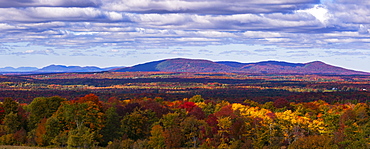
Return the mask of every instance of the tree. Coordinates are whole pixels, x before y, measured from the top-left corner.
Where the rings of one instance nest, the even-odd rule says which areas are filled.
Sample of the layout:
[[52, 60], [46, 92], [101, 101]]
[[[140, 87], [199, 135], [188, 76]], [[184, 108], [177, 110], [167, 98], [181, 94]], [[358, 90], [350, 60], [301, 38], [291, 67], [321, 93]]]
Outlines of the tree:
[[370, 141], [370, 135], [369, 137], [370, 131], [370, 116], [369, 109], [368, 105], [362, 104], [358, 104], [353, 108], [355, 109], [348, 109], [341, 115], [339, 125], [342, 126], [338, 129], [343, 133], [344, 137], [344, 138], [339, 144], [347, 148], [368, 148], [369, 146], [368, 142]]
[[[58, 145], [63, 146], [61, 140], [55, 138], [59, 135], [63, 134], [64, 128], [65, 127], [64, 123], [60, 123], [60, 120], [56, 117], [58, 116], [52, 116], [46, 120], [45, 125], [46, 132], [44, 136], [44, 140], [49, 144], [53, 144], [51, 143]], [[66, 144], [67, 139], [66, 138], [64, 143]], [[54, 143], [53, 141], [54, 139]]]
[[90, 147], [94, 144], [93, 143], [94, 134], [90, 132], [89, 128], [83, 125], [80, 125], [80, 126], [73, 130], [69, 131], [68, 136], [68, 142], [67, 140], [68, 147], [75, 147], [92, 148]]
[[[61, 122], [59, 123], [63, 123], [61, 132], [69, 131], [73, 130], [77, 131], [81, 131], [78, 129], [82, 127], [87, 127], [91, 134], [94, 134], [93, 139], [97, 141], [97, 140], [101, 139], [101, 136], [99, 132], [104, 126], [104, 118], [105, 116], [101, 109], [100, 109], [98, 105], [91, 101], [86, 101], [86, 103], [82, 103], [70, 101], [66, 102], [63, 102], [56, 113], [55, 112], [55, 117]], [[61, 135], [57, 135], [56, 137], [60, 136]], [[76, 136], [74, 137], [78, 136], [80, 135], [74, 135]], [[63, 138], [65, 137], [61, 137], [59, 138]], [[70, 134], [69, 132], [68, 135]]]
[[3, 113], [6, 115], [12, 112], [14, 113], [18, 113], [18, 109], [19, 103], [18, 103], [14, 100], [11, 98], [5, 98], [3, 103], [3, 107], [5, 112]]
[[5, 111], [4, 107], [2, 103], [0, 103], [0, 124], [4, 123], [3, 122], [3, 120], [5, 116]]
[[219, 128], [218, 133], [218, 134], [220, 137], [221, 144], [226, 143], [229, 141], [229, 137], [230, 129], [232, 125], [232, 122], [230, 117], [222, 117], [218, 118], [218, 124], [217, 124]]
[[284, 98], [279, 98], [275, 100], [273, 104], [274, 107], [276, 108], [280, 108], [289, 107], [290, 104], [289, 101]]
[[135, 110], [134, 112], [128, 115], [124, 116], [122, 120], [121, 121], [121, 125], [122, 133], [128, 137], [130, 139], [135, 140], [142, 139], [149, 135], [150, 130], [151, 126], [156, 120], [156, 118], [155, 113], [150, 110], [143, 110], [145, 111], [139, 110]]
[[204, 100], [201, 95], [195, 95], [188, 100], [190, 102], [198, 103], [199, 102], [204, 102]]
[[20, 119], [17, 113], [14, 113], [12, 110], [9, 114], [5, 115], [4, 120], [4, 125], [5, 125], [7, 129], [7, 133], [9, 134], [14, 133], [20, 129], [21, 124]]
[[46, 119], [52, 116], [52, 114], [56, 112], [61, 104], [61, 102], [66, 101], [66, 100], [67, 99], [56, 96], [52, 97], [40, 97], [36, 98], [31, 102], [29, 106], [30, 112], [29, 129], [31, 129], [31, 130], [37, 127], [37, 125], [42, 119]]
[[122, 136], [122, 132], [120, 128], [120, 116], [117, 114], [116, 109], [115, 107], [112, 107], [108, 108], [105, 114], [106, 114], [106, 119], [104, 128], [102, 128], [101, 133], [103, 137], [102, 138], [102, 145], [105, 146], [106, 146], [109, 141], [115, 141], [113, 140], [118, 139]]
[[165, 139], [163, 135], [164, 131], [163, 133], [163, 127], [159, 125], [154, 125], [151, 130], [151, 132], [150, 130], [151, 136], [149, 138], [149, 145], [154, 149], [161, 149], [165, 148]]
[[190, 110], [188, 114], [189, 116], [193, 116], [200, 120], [200, 119], [204, 119], [205, 118], [205, 114], [201, 108], [196, 106], [197, 107], [192, 108], [191, 112]]
[[48, 145], [49, 141], [48, 143], [45, 138], [46, 130], [45, 124], [47, 120], [46, 118], [45, 118], [41, 120], [41, 123], [39, 123], [36, 129], [35, 135], [35, 139], [36, 143], [40, 146], [43, 146]]
[[27, 133], [25, 129], [23, 128], [21, 128], [21, 129], [14, 133], [14, 135], [13, 135], [15, 143], [13, 144], [18, 145], [22, 145], [26, 143], [27, 137]]
[[188, 147], [193, 146], [195, 149], [200, 142], [201, 132], [201, 126], [205, 125], [205, 121], [203, 120], [199, 120], [196, 118], [192, 116], [188, 116], [180, 123], [181, 129], [182, 127], [182, 132], [187, 140], [186, 144]]
[[288, 149], [311, 149], [318, 148], [325, 149], [338, 148], [333, 142], [332, 138], [326, 135], [313, 135], [311, 136], [303, 137], [293, 142], [288, 147]]
[[102, 106], [102, 105], [99, 100], [99, 97], [94, 94], [90, 93], [92, 94], [85, 95], [84, 97], [80, 97], [77, 102], [82, 103], [86, 103], [90, 101], [91, 102], [92, 102], [97, 105], [101, 110]]
[[166, 148], [176, 148], [180, 147], [183, 141], [184, 137], [182, 133], [180, 128], [180, 124], [182, 120], [182, 118], [178, 112], [174, 112], [176, 113], [169, 113], [163, 116], [161, 120], [160, 121], [162, 124], [164, 128], [164, 133]]

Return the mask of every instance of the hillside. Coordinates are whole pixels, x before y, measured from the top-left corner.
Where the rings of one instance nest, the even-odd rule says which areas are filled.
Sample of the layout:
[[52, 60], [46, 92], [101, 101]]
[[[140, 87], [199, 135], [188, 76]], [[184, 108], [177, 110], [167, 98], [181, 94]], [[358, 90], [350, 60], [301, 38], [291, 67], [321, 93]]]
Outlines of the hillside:
[[323, 62], [317, 61], [306, 63], [292, 63], [280, 61], [265, 61], [254, 63], [243, 63], [231, 61], [224, 61], [214, 62], [209, 60], [195, 59], [176, 58], [174, 59], [169, 59], [154, 61], [136, 65], [131, 67], [115, 67], [101, 68], [93, 66], [88, 66], [84, 67], [78, 66], [51, 65], [38, 69], [35, 67], [24, 67], [14, 68], [10, 67], [0, 68], [0, 73], [13, 75], [47, 73], [53, 73], [92, 72], [101, 72], [105, 71], [118, 72], [189, 72], [217, 72], [240, 73], [270, 74], [316, 74], [339, 75], [370, 75], [370, 73], [351, 70], [327, 64]]
[[53, 72], [97, 72], [102, 71], [104, 70], [98, 67], [86, 66], [88, 67], [72, 66], [56, 65], [50, 65], [35, 71], [34, 72], [46, 73]]
[[339, 67], [334, 66], [318, 61], [311, 62], [307, 63], [293, 63], [277, 61], [266, 61], [255, 63], [243, 63], [228, 61], [215, 62], [207, 60], [193, 59], [188, 59], [179, 58], [175, 59], [169, 59], [158, 61], [141, 64], [130, 67], [115, 69], [111, 71], [118, 72], [147, 71], [179, 72], [227, 72], [250, 73], [277, 74], [318, 74], [341, 75], [369, 75], [370, 73], [363, 72], [346, 69]]

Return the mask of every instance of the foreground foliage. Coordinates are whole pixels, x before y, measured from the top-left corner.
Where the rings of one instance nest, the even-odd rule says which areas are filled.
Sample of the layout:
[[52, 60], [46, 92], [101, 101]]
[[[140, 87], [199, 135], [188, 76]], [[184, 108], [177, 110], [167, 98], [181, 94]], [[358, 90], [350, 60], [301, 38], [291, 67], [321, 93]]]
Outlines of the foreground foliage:
[[7, 145], [45, 146], [79, 148], [91, 148], [95, 146], [107, 146], [107, 148], [153, 148], [157, 149], [190, 147], [201, 148], [279, 148], [283, 147], [292, 148], [370, 148], [370, 108], [368, 103], [334, 103], [330, 104], [322, 100], [318, 100], [310, 102], [290, 102], [286, 99], [280, 98], [272, 102], [258, 103], [251, 100], [246, 100], [241, 103], [233, 103], [223, 100], [205, 100], [199, 95], [175, 101], [166, 101], [160, 97], [154, 98], [133, 98], [129, 100], [119, 100], [115, 97], [104, 101], [92, 93], [74, 100], [69, 100], [59, 97], [37, 97], [29, 104], [19, 103], [10, 98], [6, 98], [0, 105], [0, 145]]

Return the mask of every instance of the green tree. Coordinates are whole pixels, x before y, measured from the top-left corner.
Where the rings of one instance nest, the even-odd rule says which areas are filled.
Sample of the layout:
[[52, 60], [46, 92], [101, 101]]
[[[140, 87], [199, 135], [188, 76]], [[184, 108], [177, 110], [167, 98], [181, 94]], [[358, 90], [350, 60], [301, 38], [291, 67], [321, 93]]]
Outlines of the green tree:
[[128, 137], [129, 138], [136, 141], [136, 140], [146, 138], [144, 137], [149, 136], [151, 126], [156, 120], [156, 118], [155, 113], [149, 110], [143, 110], [145, 111], [140, 110], [136, 110], [133, 112], [123, 117], [123, 119], [121, 121], [121, 125], [122, 133]]
[[13, 111], [9, 113], [10, 114], [5, 115], [4, 120], [4, 124], [6, 128], [8, 134], [10, 134], [14, 133], [19, 130], [20, 130], [21, 126], [20, 118], [17, 113], [14, 113]]
[[[51, 116], [53, 117], [48, 118], [45, 124], [46, 134], [45, 132], [44, 138], [46, 143], [49, 144], [53, 143], [54, 145], [53, 141], [58, 135], [63, 133], [65, 127], [63, 123], [60, 123], [59, 119], [55, 116]], [[59, 146], [60, 145], [62, 146], [63, 143], [60, 142], [56, 144]], [[66, 138], [65, 141], [67, 141]]]
[[370, 146], [369, 141], [370, 143], [370, 114], [369, 105], [359, 103], [353, 108], [355, 109], [348, 109], [341, 115], [340, 120], [340, 124], [342, 127], [340, 128], [344, 135], [345, 136], [343, 141], [339, 142], [340, 145], [345, 147], [348, 148], [369, 148]]
[[89, 128], [83, 125], [81, 125], [75, 129], [69, 131], [68, 136], [68, 142], [67, 140], [68, 147], [75, 147], [82, 148], [80, 147], [87, 148], [92, 148], [90, 147], [94, 144], [93, 143], [94, 134], [90, 132]]
[[11, 98], [5, 98], [3, 103], [4, 113], [6, 115], [7, 115], [12, 112], [14, 113], [18, 113], [18, 109], [19, 103], [14, 100]]
[[204, 102], [204, 99], [200, 96], [202, 95], [195, 95], [189, 99], [189, 102], [193, 102], [196, 103], [200, 102]]
[[[48, 124], [47, 129], [52, 127], [49, 127], [54, 125], [58, 128], [52, 129], [54, 132], [46, 135], [51, 138], [55, 135], [55, 131], [60, 130], [59, 133], [52, 141], [63, 146], [65, 142], [60, 141], [65, 141], [66, 132], [74, 130], [75, 132], [77, 131], [80, 133], [79, 129], [83, 127], [87, 127], [90, 132], [93, 136], [94, 141], [99, 141], [101, 138], [100, 130], [104, 127], [104, 114], [97, 104], [91, 101], [87, 101], [83, 103], [71, 101], [63, 102], [62, 104], [55, 113], [52, 117], [56, 117]], [[72, 132], [73, 137], [77, 137], [80, 135], [74, 135]], [[61, 125], [55, 122], [58, 120]], [[70, 134], [68, 132], [68, 137]]]
[[102, 128], [101, 133], [103, 135], [102, 140], [103, 138], [102, 145], [105, 146], [106, 146], [109, 141], [115, 141], [113, 140], [118, 139], [122, 136], [122, 132], [120, 128], [120, 116], [117, 114], [116, 109], [115, 107], [111, 107], [109, 108], [108, 108], [105, 114], [106, 114], [106, 119], [104, 128]]
[[182, 132], [187, 140], [186, 144], [189, 148], [191, 146], [195, 148], [196, 148], [199, 143], [200, 143], [201, 131], [201, 126], [205, 125], [205, 121], [203, 120], [199, 120], [196, 118], [192, 116], [188, 116], [190, 117], [186, 117], [180, 124], [181, 128], [182, 128]]
[[29, 129], [33, 129], [37, 127], [37, 125], [42, 119], [51, 117], [53, 113], [55, 113], [58, 109], [61, 104], [61, 102], [66, 101], [66, 100], [67, 99], [56, 96], [52, 97], [39, 97], [34, 99], [30, 104], [28, 108], [29, 108], [30, 112]]

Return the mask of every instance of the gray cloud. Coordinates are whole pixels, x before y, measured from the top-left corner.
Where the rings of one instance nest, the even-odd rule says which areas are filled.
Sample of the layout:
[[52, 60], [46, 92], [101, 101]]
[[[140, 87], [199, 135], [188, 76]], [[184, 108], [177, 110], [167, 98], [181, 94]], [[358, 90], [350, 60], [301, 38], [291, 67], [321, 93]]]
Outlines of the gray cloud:
[[68, 56], [88, 56], [86, 54], [79, 52], [75, 52], [77, 53], [73, 53]]
[[308, 51], [304, 50], [300, 50], [302, 51], [288, 51], [285, 53], [308, 53]]
[[201, 49], [200, 51], [199, 49], [199, 53], [213, 53], [213, 51], [205, 49]]
[[209, 14], [215, 14], [256, 13], [288, 12], [299, 9], [303, 9], [308, 7], [313, 4], [319, 3], [319, 0], [275, 0], [271, 1], [249, 0], [248, 1], [242, 0], [230, 0], [226, 1], [218, 0], [179, 0], [175, 1], [171, 0], [142, 0], [138, 1], [136, 0], [105, 0], [103, 4], [102, 8], [110, 10], [119, 11], [131, 12], [148, 13], [186, 13]]
[[100, 0], [0, 0], [0, 8], [19, 7], [96, 7], [102, 4]]
[[[0, 42], [4, 43], [18, 41], [27, 42], [31, 44], [62, 49], [74, 48], [79, 49], [87, 49], [95, 47], [101, 47], [112, 46], [112, 50], [104, 52], [121, 54], [122, 49], [138, 49], [167, 48], [173, 46], [198, 46], [235, 44], [251, 44], [268, 45], [294, 49], [299, 48], [350, 49], [348, 48], [367, 49], [370, 45], [370, 17], [369, 2], [363, 0], [359, 1], [341, 0], [327, 1], [318, 5], [319, 0], [276, 0], [268, 1], [252, 0], [248, 1], [240, 0], [223, 1], [219, 0], [176, 0], [90, 0], [86, 1], [72, 0], [16, 0], [10, 1], [0, 0]], [[32, 54], [46, 54], [41, 51], [25, 51], [21, 52], [13, 52], [19, 55]], [[169, 51], [156, 54], [190, 54], [187, 51]], [[258, 49], [253, 52], [274, 52], [274, 49]], [[241, 51], [228, 51], [229, 53], [244, 54], [251, 54]], [[126, 55], [131, 53], [122, 53]]]
[[255, 52], [274, 52], [278, 50], [271, 48], [265, 48], [263, 49], [257, 49], [253, 51]]

